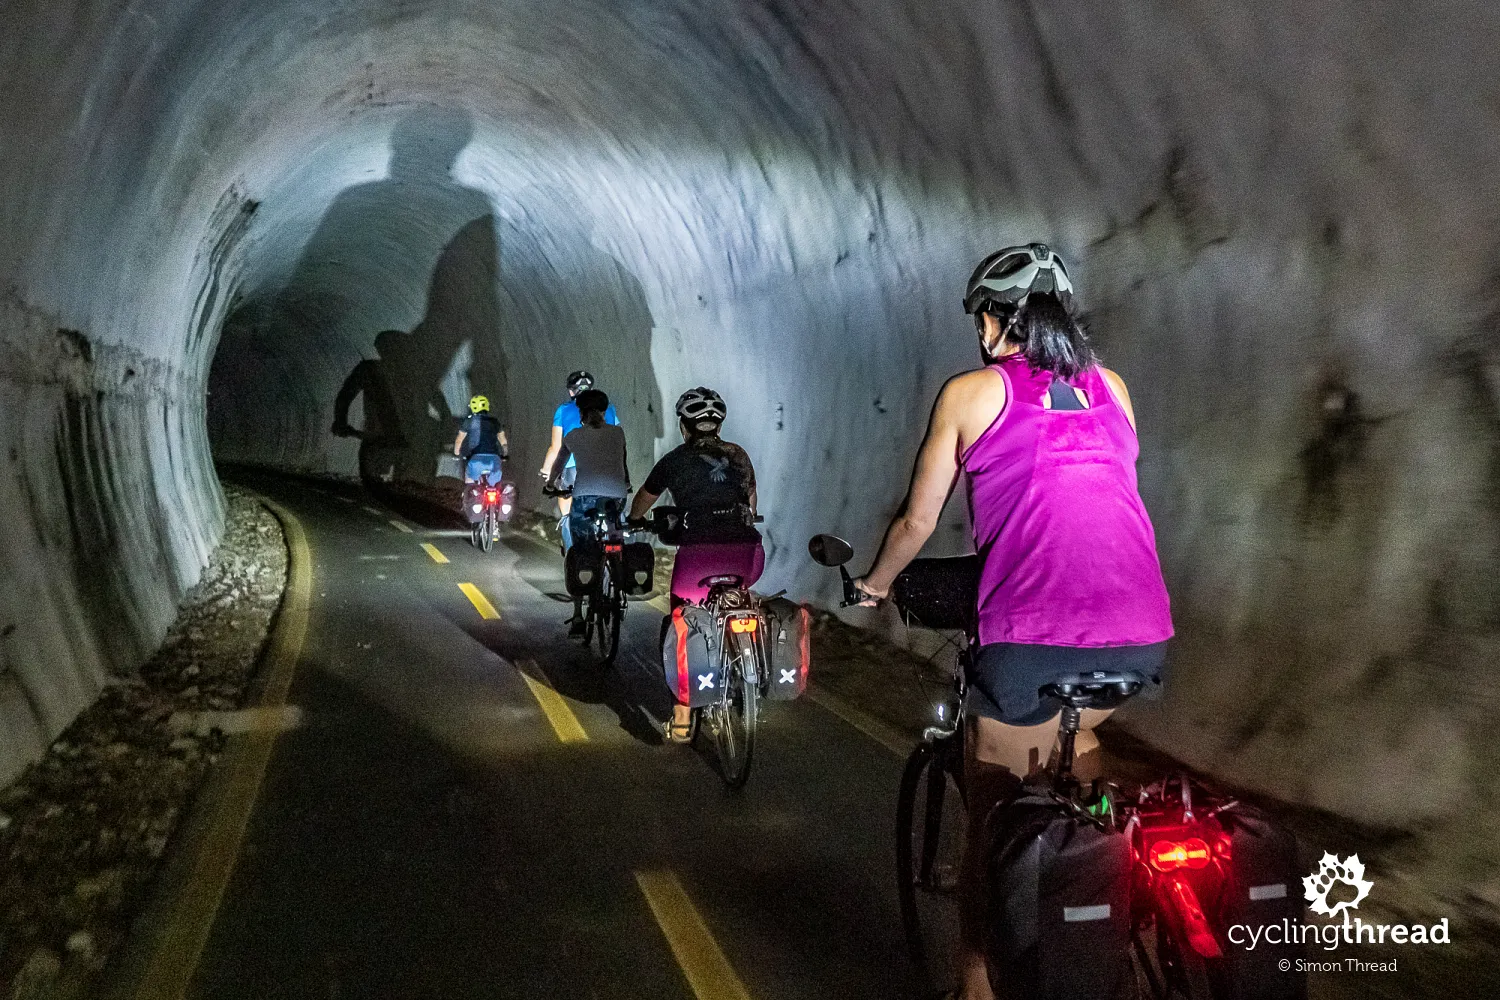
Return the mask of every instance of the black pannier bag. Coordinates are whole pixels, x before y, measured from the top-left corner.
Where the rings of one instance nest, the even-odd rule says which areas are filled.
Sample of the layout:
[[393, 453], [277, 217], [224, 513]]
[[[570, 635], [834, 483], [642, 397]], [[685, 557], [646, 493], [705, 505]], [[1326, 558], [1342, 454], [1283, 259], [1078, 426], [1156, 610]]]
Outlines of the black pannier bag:
[[639, 595], [649, 593], [654, 587], [655, 554], [652, 546], [646, 542], [631, 542], [624, 545], [621, 559], [623, 571], [622, 589], [628, 594]]
[[669, 619], [663, 642], [662, 653], [665, 681], [678, 702], [697, 708], [717, 702], [721, 698], [722, 678], [719, 639], [714, 615], [697, 605], [681, 605], [674, 609]]
[[602, 553], [596, 542], [590, 537], [581, 537], [576, 539], [565, 555], [565, 580], [568, 593], [571, 597], [578, 598], [586, 597], [595, 592], [601, 575]]
[[1130, 957], [1132, 850], [1128, 836], [1068, 813], [1049, 799], [1030, 795], [1000, 808], [991, 816], [991, 850], [988, 874], [987, 950], [993, 989], [1001, 1000], [1108, 1000], [1130, 996], [1135, 984]]
[[[463, 511], [467, 520], [471, 525], [479, 522], [483, 514], [483, 501], [480, 483], [471, 483], [464, 486], [463, 495]], [[513, 482], [503, 481], [498, 487], [500, 494], [500, 503], [497, 512], [498, 519], [503, 522], [509, 521], [515, 508], [516, 487]]]
[[1302, 945], [1268, 942], [1261, 928], [1276, 927], [1274, 935], [1280, 943], [1286, 927], [1294, 927], [1303, 922], [1304, 910], [1295, 838], [1263, 812], [1241, 803], [1220, 813], [1217, 820], [1230, 839], [1230, 856], [1226, 882], [1216, 925], [1224, 933], [1236, 925], [1253, 928], [1260, 934], [1254, 949], [1248, 949], [1248, 935], [1241, 931], [1237, 935], [1244, 943], [1224, 942], [1224, 960], [1213, 964], [1215, 996], [1221, 1000], [1303, 1000], [1307, 995], [1305, 975], [1280, 972], [1280, 962], [1289, 961], [1294, 968], [1304, 953]]
[[789, 603], [768, 611], [767, 618], [770, 672], [768, 697], [773, 700], [793, 700], [805, 692], [810, 673], [811, 613], [807, 605], [793, 605]]
[[963, 556], [914, 559], [893, 583], [891, 596], [897, 607], [917, 624], [933, 629], [952, 630], [971, 628], [975, 622], [981, 562], [977, 554]]

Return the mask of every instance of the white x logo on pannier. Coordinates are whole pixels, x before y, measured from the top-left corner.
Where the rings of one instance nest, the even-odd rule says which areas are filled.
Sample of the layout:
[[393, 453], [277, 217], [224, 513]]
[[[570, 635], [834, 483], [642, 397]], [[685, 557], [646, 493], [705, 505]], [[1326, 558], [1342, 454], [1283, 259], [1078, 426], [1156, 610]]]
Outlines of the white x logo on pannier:
[[780, 683], [787, 684], [792, 684], [796, 682], [796, 678], [795, 671], [791, 669], [782, 669], [780, 672]]
[[698, 675], [699, 690], [711, 689], [715, 687], [713, 673], [704, 674]]

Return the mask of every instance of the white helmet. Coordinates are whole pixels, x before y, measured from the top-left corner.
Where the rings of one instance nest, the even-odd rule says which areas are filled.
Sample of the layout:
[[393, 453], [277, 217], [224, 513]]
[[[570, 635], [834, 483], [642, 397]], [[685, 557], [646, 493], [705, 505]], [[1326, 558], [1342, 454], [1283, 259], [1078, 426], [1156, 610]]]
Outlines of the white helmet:
[[675, 408], [676, 416], [693, 424], [708, 421], [719, 424], [727, 417], [727, 407], [722, 397], [714, 390], [701, 386], [686, 391], [680, 396]]
[[986, 257], [975, 270], [969, 281], [964, 300], [965, 312], [971, 314], [988, 310], [995, 305], [1017, 307], [1023, 304], [1032, 291], [1052, 292], [1066, 307], [1071, 305], [1073, 289], [1064, 261], [1044, 244], [1033, 244], [1008, 247]]

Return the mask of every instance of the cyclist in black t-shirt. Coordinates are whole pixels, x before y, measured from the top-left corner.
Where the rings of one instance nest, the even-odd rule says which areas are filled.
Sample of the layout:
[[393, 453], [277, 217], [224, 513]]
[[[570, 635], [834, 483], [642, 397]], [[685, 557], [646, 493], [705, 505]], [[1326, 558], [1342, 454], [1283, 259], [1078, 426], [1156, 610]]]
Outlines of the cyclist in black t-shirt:
[[[634, 498], [629, 517], [641, 519], [664, 492], [670, 491], [675, 505], [683, 510], [685, 531], [677, 553], [671, 585], [672, 605], [704, 600], [708, 589], [702, 581], [714, 575], [738, 575], [747, 588], [759, 578], [764, 567], [764, 549], [754, 523], [757, 502], [755, 473], [747, 453], [736, 444], [722, 440], [718, 434], [728, 409], [716, 391], [700, 386], [683, 394], [675, 407], [686, 442], [659, 460]], [[686, 742], [690, 729], [690, 706], [677, 704], [668, 736], [673, 742]]]

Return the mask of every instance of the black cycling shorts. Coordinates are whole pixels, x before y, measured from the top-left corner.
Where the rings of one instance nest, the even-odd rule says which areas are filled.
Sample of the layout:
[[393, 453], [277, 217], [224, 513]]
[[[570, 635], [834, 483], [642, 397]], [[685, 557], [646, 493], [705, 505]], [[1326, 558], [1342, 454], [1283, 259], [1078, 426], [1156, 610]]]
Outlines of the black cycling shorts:
[[577, 468], [575, 464], [564, 468], [557, 481], [557, 488], [565, 490], [570, 489], [575, 485], [577, 476]]
[[1038, 689], [1061, 678], [1096, 671], [1136, 673], [1146, 684], [1143, 694], [1149, 697], [1159, 683], [1168, 642], [1145, 645], [1101, 647], [1081, 647], [1012, 643], [982, 645], [967, 681], [966, 712], [1019, 727], [1045, 723], [1059, 713], [1063, 705], [1052, 698], [1043, 703]]

